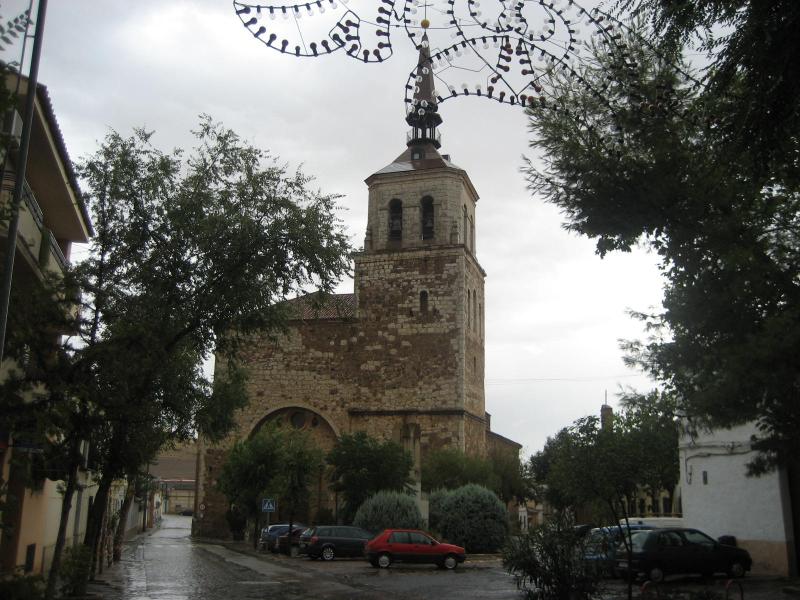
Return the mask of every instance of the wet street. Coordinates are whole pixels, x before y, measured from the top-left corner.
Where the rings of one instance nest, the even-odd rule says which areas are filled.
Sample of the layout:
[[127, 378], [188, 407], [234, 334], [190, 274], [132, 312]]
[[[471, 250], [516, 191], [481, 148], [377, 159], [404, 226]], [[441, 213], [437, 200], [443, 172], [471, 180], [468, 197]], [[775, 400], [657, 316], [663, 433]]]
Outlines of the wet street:
[[105, 576], [108, 582], [102, 591], [105, 597], [126, 600], [224, 600], [317, 598], [330, 600], [396, 598], [405, 599], [488, 598], [500, 600], [518, 600], [522, 597], [515, 588], [513, 581], [502, 569], [497, 561], [466, 563], [453, 572], [446, 572], [427, 565], [395, 565], [387, 570], [374, 569], [362, 560], [337, 560], [330, 563], [265, 554], [255, 556], [235, 551], [224, 545], [190, 539], [191, 517], [165, 516], [160, 528], [127, 544], [121, 563]]
[[[363, 559], [339, 559], [329, 562], [252, 552], [248, 546], [190, 539], [191, 517], [165, 516], [160, 528], [136, 538], [126, 545], [121, 562], [102, 576], [104, 583], [95, 584], [91, 591], [108, 600], [234, 600], [257, 599], [283, 600], [306, 598], [325, 600], [437, 600], [458, 599], [521, 600], [525, 596], [517, 591], [512, 578], [504, 572], [497, 557], [474, 557], [454, 571], [441, 571], [430, 565], [393, 565], [387, 570], [373, 568]], [[745, 598], [749, 600], [773, 600], [791, 597], [785, 589], [799, 589], [797, 580], [749, 576], [725, 590], [726, 579], [705, 580], [697, 578], [673, 577], [659, 589], [641, 590], [638, 583], [634, 589], [634, 598], [668, 597], [676, 599], [688, 599], [699, 593], [711, 594], [712, 598]], [[605, 581], [604, 600], [621, 600], [627, 597], [625, 583], [619, 580]]]

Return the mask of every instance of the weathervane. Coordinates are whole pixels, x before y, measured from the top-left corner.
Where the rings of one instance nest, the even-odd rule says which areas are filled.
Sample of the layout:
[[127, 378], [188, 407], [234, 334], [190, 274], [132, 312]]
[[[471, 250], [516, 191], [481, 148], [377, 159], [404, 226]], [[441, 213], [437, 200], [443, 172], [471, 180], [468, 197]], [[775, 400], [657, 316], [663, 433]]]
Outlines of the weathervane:
[[[253, 36], [273, 50], [298, 57], [316, 57], [338, 53], [365, 63], [381, 63], [393, 55], [392, 34], [402, 30], [417, 50], [426, 49], [409, 75], [405, 88], [405, 101], [410, 112], [418, 109], [422, 71], [431, 70], [435, 84], [431, 100], [438, 104], [456, 97], [475, 97], [523, 107], [548, 104], [545, 82], [551, 74], [562, 74], [572, 78], [602, 100], [608, 85], [631, 83], [610, 80], [596, 89], [582, 76], [579, 65], [593, 59], [589, 52], [592, 47], [602, 47], [621, 68], [616, 75], [635, 81], [638, 67], [624, 39], [634, 33], [618, 19], [598, 8], [586, 9], [573, 0], [484, 0], [485, 8], [479, 0], [320, 0], [290, 5], [254, 4], [233, 0], [236, 13]], [[354, 3], [363, 6], [363, 11], [353, 7]], [[685, 78], [698, 83], [683, 72]]]

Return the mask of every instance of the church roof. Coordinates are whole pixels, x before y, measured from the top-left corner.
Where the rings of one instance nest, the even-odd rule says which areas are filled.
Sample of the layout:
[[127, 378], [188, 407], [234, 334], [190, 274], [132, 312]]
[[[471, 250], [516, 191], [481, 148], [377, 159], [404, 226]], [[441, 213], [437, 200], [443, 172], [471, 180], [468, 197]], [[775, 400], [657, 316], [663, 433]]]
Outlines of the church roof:
[[426, 144], [422, 147], [424, 151], [424, 158], [420, 160], [412, 160], [412, 152], [419, 150], [419, 146], [415, 148], [409, 147], [390, 164], [373, 174], [375, 175], [443, 168], [450, 168], [463, 171], [462, 168], [450, 162], [449, 155], [441, 155], [432, 144]]
[[318, 292], [314, 292], [287, 301], [291, 314], [291, 320], [330, 320], [351, 319], [356, 317], [356, 298], [354, 293], [324, 295]]

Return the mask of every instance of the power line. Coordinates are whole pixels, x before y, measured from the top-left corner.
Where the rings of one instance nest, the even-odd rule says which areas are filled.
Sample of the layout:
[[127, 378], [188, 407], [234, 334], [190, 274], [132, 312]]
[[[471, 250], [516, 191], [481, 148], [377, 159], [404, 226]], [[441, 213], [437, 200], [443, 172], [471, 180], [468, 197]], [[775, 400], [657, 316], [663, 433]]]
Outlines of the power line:
[[603, 381], [639, 377], [643, 376], [636, 374], [624, 374], [620, 375], [615, 375], [596, 377], [565, 377], [543, 378], [519, 378], [497, 379], [492, 379], [485, 382], [486, 385], [497, 385], [521, 383], [550, 382], [584, 382]]

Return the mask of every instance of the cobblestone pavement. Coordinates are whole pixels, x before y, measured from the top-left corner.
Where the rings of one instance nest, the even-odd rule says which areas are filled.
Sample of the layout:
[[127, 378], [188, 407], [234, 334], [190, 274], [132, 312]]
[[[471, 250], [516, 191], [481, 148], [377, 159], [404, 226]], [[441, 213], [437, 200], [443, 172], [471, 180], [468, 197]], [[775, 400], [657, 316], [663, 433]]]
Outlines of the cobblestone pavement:
[[[525, 596], [517, 591], [512, 578], [505, 573], [497, 556], [474, 556], [454, 571], [446, 572], [427, 565], [394, 565], [388, 570], [373, 569], [365, 560], [352, 559], [323, 562], [253, 551], [252, 546], [242, 543], [193, 540], [189, 537], [191, 518], [165, 516], [160, 528], [127, 543], [121, 563], [104, 573], [101, 581], [92, 585], [90, 591], [107, 600], [228, 600], [313, 598], [323, 600], [395, 600], [438, 600], [457, 599], [522, 600]], [[667, 598], [678, 600], [694, 600], [699, 592], [712, 592], [717, 595], [702, 597], [726, 599], [725, 579], [711, 581], [694, 578], [672, 578], [660, 586], [643, 592], [638, 583], [634, 588], [634, 599]], [[797, 580], [746, 577], [727, 591], [729, 600], [791, 600], [799, 596], [787, 595], [784, 589], [798, 586]], [[628, 597], [626, 587], [620, 580], [606, 583], [605, 600], [621, 600]]]

